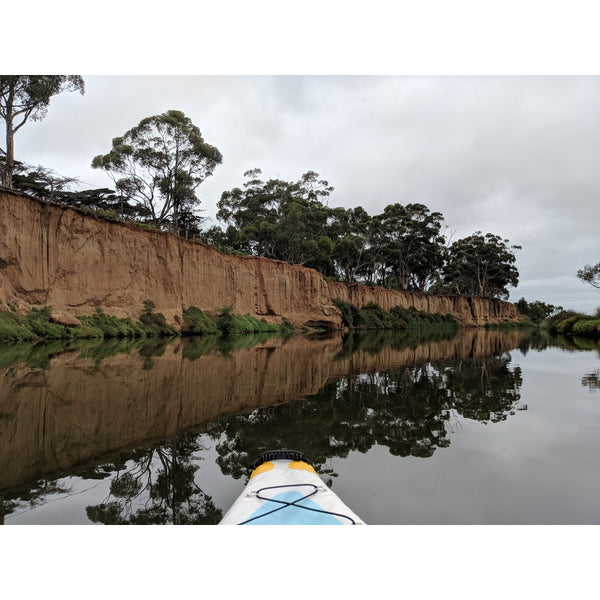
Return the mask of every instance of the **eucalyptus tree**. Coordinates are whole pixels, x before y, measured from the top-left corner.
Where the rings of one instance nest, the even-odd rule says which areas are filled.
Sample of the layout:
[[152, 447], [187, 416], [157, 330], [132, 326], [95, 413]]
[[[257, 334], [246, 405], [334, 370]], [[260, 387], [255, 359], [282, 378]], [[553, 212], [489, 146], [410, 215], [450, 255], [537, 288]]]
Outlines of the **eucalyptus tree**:
[[509, 245], [509, 241], [493, 234], [477, 231], [472, 235], [456, 241], [450, 246], [446, 263], [443, 271], [444, 283], [447, 289], [464, 296], [478, 296], [488, 298], [498, 297], [505, 299], [509, 296], [507, 286], [517, 287], [519, 279], [519, 273], [515, 265], [516, 261], [514, 250], [518, 250], [521, 246]]
[[274, 238], [276, 225], [278, 218], [278, 206], [282, 197], [288, 193], [289, 183], [278, 179], [271, 179], [265, 183], [261, 178], [262, 173], [261, 169], [252, 169], [243, 173], [247, 179], [241, 188], [237, 186], [231, 190], [223, 192], [217, 205], [218, 209], [217, 218], [227, 225], [225, 237], [228, 245], [236, 250], [250, 254], [264, 256], [270, 258], [275, 258]]
[[12, 175], [15, 167], [14, 154], [14, 136], [28, 120], [37, 121], [43, 119], [46, 115], [51, 98], [60, 93], [68, 91], [79, 91], [82, 95], [85, 89], [82, 77], [78, 75], [0, 75], [0, 116], [4, 120], [6, 148], [0, 148], [0, 153], [3, 160], [0, 166], [2, 185], [6, 187], [12, 187]]
[[585, 265], [584, 268], [577, 271], [577, 277], [583, 282], [587, 283], [593, 287], [600, 289], [600, 262], [594, 265]]
[[102, 169], [113, 179], [117, 190], [147, 210], [152, 221], [159, 225], [171, 224], [178, 231], [182, 215], [189, 219], [189, 212], [200, 202], [196, 195], [196, 189], [222, 162], [222, 156], [217, 148], [205, 142], [199, 128], [182, 111], [170, 110], [162, 114], [148, 117], [123, 135], [112, 140], [112, 148], [108, 154], [95, 156], [91, 167]]
[[524, 315], [535, 324], [540, 324], [545, 319], [563, 310], [563, 306], [556, 306], [537, 300], [529, 302], [522, 296], [515, 304], [516, 307], [520, 314]]
[[331, 236], [334, 244], [333, 257], [338, 272], [346, 283], [355, 283], [361, 276], [366, 276], [367, 281], [372, 271], [373, 255], [372, 240], [375, 226], [373, 218], [360, 206], [355, 208], [347, 209], [341, 207], [333, 209], [332, 214], [333, 218], [330, 226]]
[[384, 286], [407, 290], [426, 291], [429, 285], [435, 281], [443, 264], [444, 254], [444, 238], [441, 232], [444, 218], [440, 212], [432, 212], [423, 204], [410, 204], [404, 205], [397, 203], [386, 206], [383, 213], [375, 217], [377, 223], [374, 237], [374, 241], [380, 272], [381, 282]]
[[236, 250], [315, 268], [328, 275], [333, 273], [333, 262], [331, 257], [333, 243], [329, 235], [329, 221], [332, 211], [326, 204], [333, 188], [314, 171], [307, 171], [298, 181], [292, 182], [279, 179], [261, 180], [261, 169], [253, 169], [243, 173], [247, 179], [242, 188], [237, 187], [223, 193], [218, 204], [217, 218], [228, 226], [225, 232], [226, 243]]

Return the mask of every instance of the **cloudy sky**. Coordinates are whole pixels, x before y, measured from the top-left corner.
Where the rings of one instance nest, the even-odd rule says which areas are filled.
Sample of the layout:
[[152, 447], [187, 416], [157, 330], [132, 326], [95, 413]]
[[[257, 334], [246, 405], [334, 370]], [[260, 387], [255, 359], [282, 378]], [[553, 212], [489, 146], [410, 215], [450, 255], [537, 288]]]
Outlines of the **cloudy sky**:
[[[180, 75], [155, 75], [169, 72], [154, 45], [146, 48], [153, 60], [135, 60], [125, 51], [105, 62], [85, 55], [81, 62], [66, 61], [69, 71], [83, 74], [87, 93], [55, 96], [44, 121], [28, 124], [16, 135], [16, 159], [80, 179], [82, 187], [111, 186], [109, 177], [89, 167], [93, 156], [109, 152], [112, 138], [126, 132], [143, 118], [172, 109], [182, 110], [201, 130], [206, 141], [220, 149], [224, 163], [197, 189], [206, 215], [215, 223], [216, 204], [222, 192], [243, 184], [243, 171], [258, 166], [265, 176], [295, 180], [308, 170], [315, 170], [335, 187], [329, 205], [351, 207], [361, 205], [374, 216], [388, 204], [418, 202], [443, 213], [449, 234], [458, 239], [478, 231], [494, 233], [523, 248], [516, 253], [521, 284], [511, 291], [511, 299], [539, 300], [588, 312], [600, 305], [600, 293], [576, 278], [577, 269], [600, 261], [600, 76], [571, 74], [561, 63], [563, 52], [552, 54], [556, 61], [540, 69], [522, 53], [505, 69], [498, 69], [491, 52], [483, 64], [467, 62], [467, 68], [434, 68], [452, 46], [445, 47], [440, 22], [426, 21], [440, 39], [417, 69], [391, 65], [388, 45], [392, 32], [410, 37], [411, 31], [404, 21], [380, 19], [360, 48], [352, 34], [364, 17], [345, 18], [346, 32], [336, 49], [345, 49], [352, 60], [334, 62], [319, 40], [328, 27], [309, 12], [295, 15], [301, 26], [283, 31], [266, 25], [241, 40], [229, 62], [186, 63]], [[320, 52], [287, 62], [272, 62], [284, 46], [264, 46], [265, 38], [282, 43], [286, 35], [295, 41], [309, 23], [318, 35], [302, 47]], [[504, 51], [519, 42], [533, 43], [526, 29], [507, 46], [505, 22], [495, 13]], [[483, 34], [477, 31], [477, 47], [469, 46], [469, 56], [479, 56]], [[247, 56], [263, 59], [268, 49], [269, 60], [249, 66]], [[564, 13], [554, 12], [555, 28], [563, 27]], [[582, 33], [574, 38], [585, 40], [587, 21], [579, 20]], [[538, 14], [533, 12], [539, 39], [543, 37]], [[205, 25], [200, 53], [208, 45]], [[230, 45], [221, 43], [215, 57]], [[526, 73], [522, 73], [514, 64], [525, 65]], [[63, 51], [79, 56], [70, 46]], [[422, 38], [408, 39], [415, 46]]]

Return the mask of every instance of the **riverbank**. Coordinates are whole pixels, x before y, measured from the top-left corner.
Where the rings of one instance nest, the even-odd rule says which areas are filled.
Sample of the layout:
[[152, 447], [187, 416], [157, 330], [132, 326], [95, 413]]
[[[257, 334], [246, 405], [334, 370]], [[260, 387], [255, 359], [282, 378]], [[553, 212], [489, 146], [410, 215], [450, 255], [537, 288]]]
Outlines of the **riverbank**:
[[[52, 307], [33, 309], [24, 316], [12, 311], [0, 311], [0, 343], [37, 342], [58, 340], [159, 338], [181, 336], [213, 336], [232, 337], [251, 334], [292, 334], [298, 330], [288, 322], [276, 324], [263, 321], [249, 315], [240, 315], [233, 312], [232, 306], [226, 306], [211, 317], [198, 308], [193, 306], [183, 311], [181, 317], [181, 327], [176, 327], [168, 324], [163, 314], [155, 311], [154, 301], [146, 300], [138, 319], [120, 318], [107, 314], [99, 306], [92, 316], [77, 316], [66, 323], [53, 315]], [[452, 315], [433, 314], [411, 308], [393, 307], [389, 312], [373, 302], [361, 308], [337, 299], [335, 304], [342, 314], [342, 326], [336, 330], [441, 330], [458, 331], [460, 325]]]

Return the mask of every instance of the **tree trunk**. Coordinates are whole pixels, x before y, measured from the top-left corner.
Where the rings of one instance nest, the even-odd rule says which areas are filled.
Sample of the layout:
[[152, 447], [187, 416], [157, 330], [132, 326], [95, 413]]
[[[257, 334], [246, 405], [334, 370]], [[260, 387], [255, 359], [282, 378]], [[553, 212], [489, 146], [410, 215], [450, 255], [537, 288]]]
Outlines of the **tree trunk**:
[[13, 112], [12, 108], [13, 96], [13, 92], [11, 91], [7, 102], [5, 122], [6, 130], [6, 147], [5, 164], [2, 169], [2, 186], [9, 188], [12, 188], [12, 174], [14, 170], [14, 142], [13, 119]]

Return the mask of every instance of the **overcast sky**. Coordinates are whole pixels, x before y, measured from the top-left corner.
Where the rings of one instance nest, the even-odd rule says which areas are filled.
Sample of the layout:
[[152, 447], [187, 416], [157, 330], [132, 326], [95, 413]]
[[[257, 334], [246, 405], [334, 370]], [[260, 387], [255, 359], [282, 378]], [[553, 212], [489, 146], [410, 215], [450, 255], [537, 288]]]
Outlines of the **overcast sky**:
[[[45, 23], [66, 0], [56, 4], [41, 3], [28, 26], [31, 39], [46, 40], [42, 54], [35, 48], [12, 56], [22, 59], [14, 72], [70, 72], [84, 75], [86, 94], [66, 93], [53, 98], [46, 119], [25, 125], [15, 137], [16, 159], [50, 168], [61, 175], [79, 178], [82, 187], [113, 185], [108, 176], [89, 167], [94, 155], [108, 153], [112, 138], [123, 134], [143, 118], [172, 109], [182, 110], [200, 129], [206, 141], [221, 150], [224, 163], [197, 189], [206, 216], [216, 223], [216, 205], [223, 191], [244, 184], [243, 171], [257, 166], [265, 176], [295, 180], [311, 169], [333, 184], [330, 206], [363, 207], [374, 216], [388, 204], [418, 202], [442, 214], [454, 240], [478, 231], [494, 233], [523, 248], [516, 253], [521, 282], [509, 299], [539, 300], [589, 312], [600, 306], [600, 292], [576, 278], [577, 269], [600, 261], [600, 78], [597, 74], [595, 19], [586, 16], [584, 0], [571, 0], [568, 12], [557, 2], [544, 3], [543, 15], [535, 3], [432, 2], [420, 3], [418, 10], [383, 13], [384, 1], [373, 0], [367, 13], [359, 2], [304, 2], [302, 10], [267, 0], [222, 3], [189, 10], [176, 28], [165, 29], [150, 1], [144, 13], [120, 2], [119, 28], [109, 9], [94, 13], [85, 28], [66, 27], [62, 35]], [[397, 75], [357, 75], [353, 73], [401, 73]], [[107, 43], [111, 35], [120, 41], [117, 46]], [[176, 71], [184, 75], [154, 75]]]

